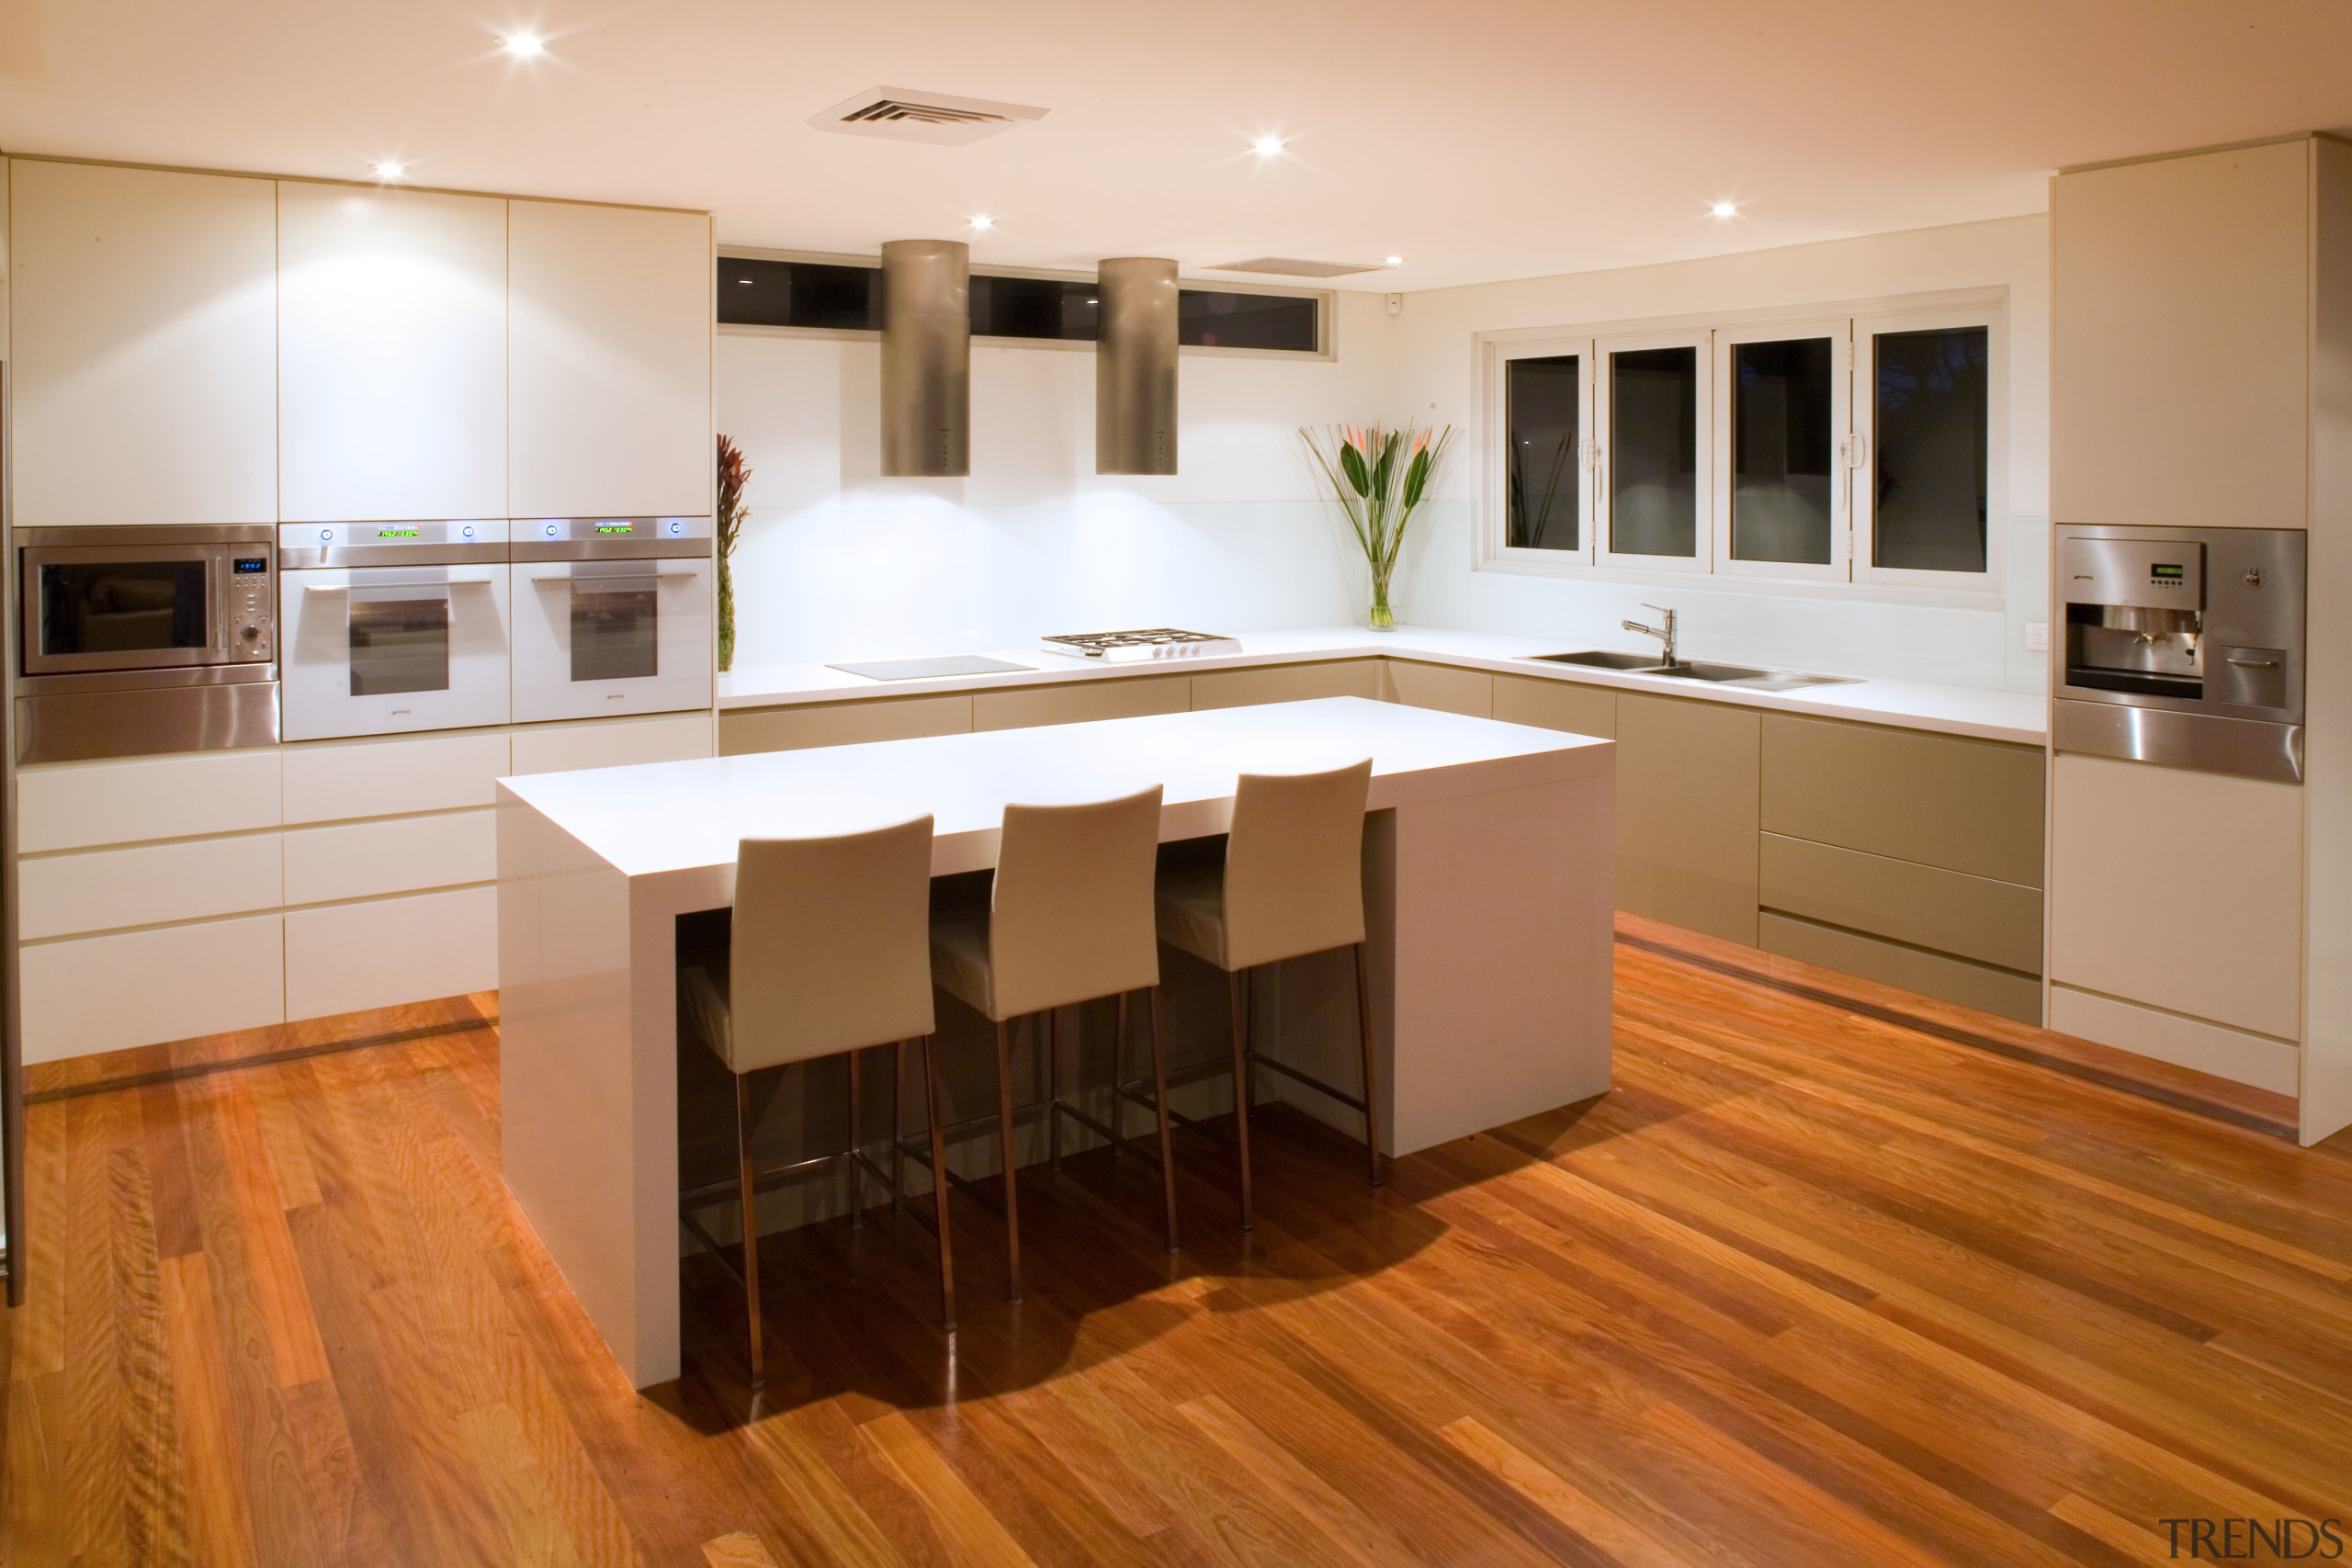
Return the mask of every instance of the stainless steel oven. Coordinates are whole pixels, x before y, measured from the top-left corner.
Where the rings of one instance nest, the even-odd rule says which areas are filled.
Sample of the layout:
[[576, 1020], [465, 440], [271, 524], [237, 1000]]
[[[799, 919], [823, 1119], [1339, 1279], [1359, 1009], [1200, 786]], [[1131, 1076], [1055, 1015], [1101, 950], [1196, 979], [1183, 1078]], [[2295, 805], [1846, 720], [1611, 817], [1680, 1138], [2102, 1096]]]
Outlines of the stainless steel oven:
[[522, 722], [707, 708], [712, 699], [715, 581], [712, 525], [708, 517], [518, 520], [513, 524], [516, 608], [514, 677], [514, 718]]
[[286, 739], [300, 740], [503, 724], [511, 712], [508, 525], [503, 520], [289, 524], [279, 531], [284, 576]]
[[84, 527], [17, 530], [21, 624], [17, 749], [19, 761], [45, 761], [270, 744], [278, 739], [276, 556], [269, 525]]

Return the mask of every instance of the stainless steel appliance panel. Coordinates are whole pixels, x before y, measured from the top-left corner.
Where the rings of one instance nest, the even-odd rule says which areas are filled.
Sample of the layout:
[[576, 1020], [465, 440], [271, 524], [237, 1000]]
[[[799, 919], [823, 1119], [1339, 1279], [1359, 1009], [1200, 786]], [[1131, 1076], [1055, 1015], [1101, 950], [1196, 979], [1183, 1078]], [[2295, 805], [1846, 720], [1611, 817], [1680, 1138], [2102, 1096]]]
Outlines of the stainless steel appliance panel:
[[549, 518], [516, 520], [512, 524], [512, 560], [522, 562], [671, 558], [709, 558], [715, 556], [714, 521], [709, 515], [625, 518]]
[[883, 244], [884, 305], [880, 373], [881, 473], [889, 477], [957, 477], [969, 475], [969, 365], [968, 246], [956, 241], [893, 241]]
[[1100, 304], [1097, 347], [1096, 471], [1102, 475], [1172, 475], [1178, 472], [1179, 310], [1180, 293], [1175, 261], [1153, 258], [1114, 258], [1099, 263], [1098, 287]]
[[509, 523], [503, 519], [474, 519], [285, 525], [278, 531], [280, 567], [285, 570], [396, 565], [426, 559], [438, 564], [502, 564], [508, 560]]
[[145, 683], [80, 691], [44, 690], [41, 694], [20, 695], [16, 704], [17, 761], [28, 764], [277, 745], [279, 738], [279, 684], [269, 671], [194, 671], [180, 673], [200, 678], [177, 684]]

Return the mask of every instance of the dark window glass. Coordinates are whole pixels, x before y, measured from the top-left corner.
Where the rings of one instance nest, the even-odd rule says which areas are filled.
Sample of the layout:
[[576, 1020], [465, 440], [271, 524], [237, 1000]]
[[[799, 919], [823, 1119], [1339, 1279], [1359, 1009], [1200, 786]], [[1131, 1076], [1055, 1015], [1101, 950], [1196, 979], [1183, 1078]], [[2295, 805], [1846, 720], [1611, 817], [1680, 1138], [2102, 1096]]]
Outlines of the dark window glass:
[[[721, 323], [879, 332], [883, 324], [882, 272], [877, 267], [721, 256], [717, 272], [717, 320]], [[1316, 299], [1185, 288], [1180, 291], [1179, 341], [1186, 344], [1314, 353], [1319, 348], [1319, 309]], [[970, 324], [975, 335], [1062, 341], [1094, 341], [1100, 308], [1094, 285], [1083, 281], [1023, 278], [977, 273], [970, 276]]]
[[1508, 543], [1511, 547], [1569, 550], [1581, 548], [1578, 429], [1583, 369], [1579, 355], [1509, 360], [1506, 367], [1506, 394], [1509, 450]]
[[1831, 558], [1834, 528], [1832, 339], [1809, 339], [1732, 344], [1732, 434], [1731, 556], [1741, 560], [1827, 565]]
[[1185, 345], [1304, 352], [1315, 352], [1319, 348], [1317, 302], [1314, 298], [1187, 289], [1180, 292], [1179, 341]]
[[88, 654], [204, 648], [207, 644], [205, 566], [201, 561], [45, 564], [40, 569], [40, 650], [43, 655]]
[[650, 677], [658, 674], [658, 609], [656, 590], [640, 578], [626, 580], [630, 586], [605, 589], [592, 586], [593, 580], [574, 577], [571, 610], [571, 679], [575, 682]]
[[848, 330], [879, 330], [881, 323], [881, 276], [880, 268], [769, 260], [721, 257], [717, 264], [717, 320], [723, 323]]
[[1091, 341], [1096, 338], [1099, 304], [1094, 285], [1080, 282], [975, 275], [970, 279], [970, 323], [974, 335], [1065, 341]]
[[356, 599], [348, 605], [349, 692], [353, 697], [449, 689], [448, 606], [446, 591], [435, 597], [412, 599]]
[[1980, 327], [1875, 334], [1873, 344], [1875, 452], [1872, 456], [1874, 560], [1878, 566], [1913, 570], [1982, 572], [1987, 565], [1989, 414], [1987, 330]]
[[1612, 353], [1610, 356], [1610, 549], [1618, 553], [1676, 557], [1694, 557], [1697, 538], [1697, 348], [1685, 346]]

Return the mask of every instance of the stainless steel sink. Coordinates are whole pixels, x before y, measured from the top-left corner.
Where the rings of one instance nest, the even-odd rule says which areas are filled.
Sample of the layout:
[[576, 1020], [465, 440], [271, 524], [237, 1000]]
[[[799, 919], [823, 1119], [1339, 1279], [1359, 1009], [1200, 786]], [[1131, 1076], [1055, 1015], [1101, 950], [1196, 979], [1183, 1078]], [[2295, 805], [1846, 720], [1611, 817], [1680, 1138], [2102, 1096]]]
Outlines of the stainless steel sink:
[[1854, 682], [1858, 679], [1694, 660], [1664, 663], [1654, 654], [1609, 650], [1584, 650], [1532, 657], [1537, 660], [1739, 687], [1743, 689], [1779, 692]]
[[1532, 657], [1538, 660], [1625, 671], [1661, 672], [1665, 667], [1656, 653], [1602, 650], [1583, 650]]

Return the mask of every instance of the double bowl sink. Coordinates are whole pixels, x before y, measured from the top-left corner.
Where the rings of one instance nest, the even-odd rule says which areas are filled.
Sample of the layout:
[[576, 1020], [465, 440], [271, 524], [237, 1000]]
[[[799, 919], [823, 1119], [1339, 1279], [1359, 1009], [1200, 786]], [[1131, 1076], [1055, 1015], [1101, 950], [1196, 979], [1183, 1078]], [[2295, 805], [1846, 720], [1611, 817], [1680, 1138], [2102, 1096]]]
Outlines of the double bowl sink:
[[1675, 679], [1689, 680], [1750, 690], [1778, 692], [1854, 682], [1858, 679], [1693, 660], [1666, 661], [1655, 654], [1608, 650], [1584, 650], [1532, 657], [1536, 660]]

